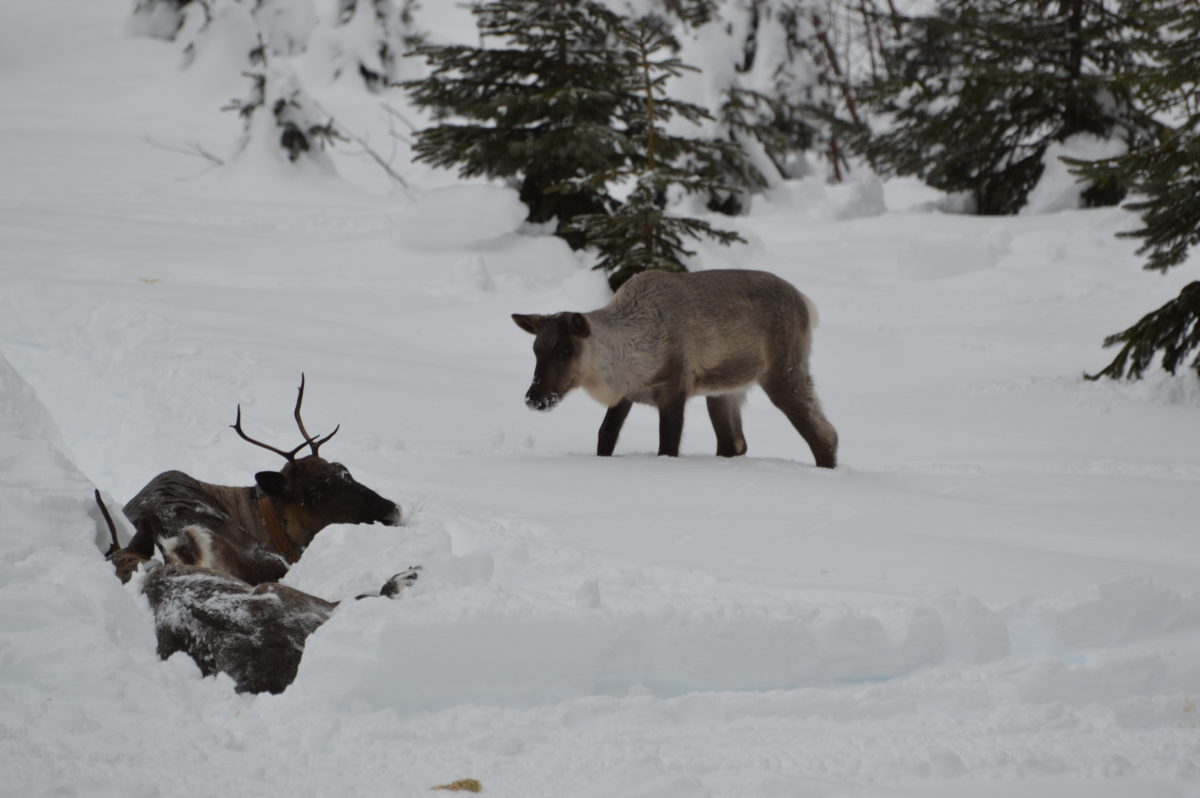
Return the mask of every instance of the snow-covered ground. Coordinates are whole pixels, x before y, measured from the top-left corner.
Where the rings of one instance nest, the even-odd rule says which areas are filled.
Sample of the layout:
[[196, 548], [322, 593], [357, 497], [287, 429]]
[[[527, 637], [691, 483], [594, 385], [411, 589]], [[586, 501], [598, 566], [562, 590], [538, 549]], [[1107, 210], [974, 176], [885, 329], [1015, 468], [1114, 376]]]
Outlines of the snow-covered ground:
[[[201, 162], [148, 143], [232, 142], [238, 123], [215, 109], [229, 96], [179, 68], [172, 45], [127, 35], [125, 0], [6, 0], [0, 7], [0, 777], [0, 796], [426, 795], [432, 786], [471, 776], [491, 795], [678, 798], [702, 796], [1200, 796], [1200, 387], [1191, 375], [1127, 385], [1085, 382], [1080, 375], [1108, 361], [1098, 342], [1172, 296], [1196, 274], [1196, 258], [1166, 279], [1143, 273], [1133, 243], [1112, 238], [1135, 220], [1115, 208], [983, 219], [933, 212], [931, 196], [911, 185], [787, 183], [735, 224], [751, 244], [703, 251], [705, 266], [770, 269], [792, 281], [821, 308], [813, 361], [819, 394], [843, 441], [837, 471], [815, 470], [806, 446], [759, 391], [746, 406], [747, 458], [720, 460], [702, 403], [690, 405], [681, 459], [656, 458], [656, 414], [635, 408], [613, 459], [592, 456], [602, 408], [580, 394], [547, 415], [523, 406], [534, 357], [509, 313], [591, 309], [606, 302], [606, 285], [559, 241], [524, 229], [514, 194], [398, 162], [414, 190], [380, 197], [344, 181], [282, 181], [243, 164], [197, 176]], [[135, 584], [122, 586], [102, 559], [93, 485], [119, 506], [159, 471], [177, 467], [213, 483], [244, 484], [274, 461], [227, 429], [240, 402], [250, 434], [291, 447], [293, 391], [306, 372], [308, 429], [343, 429], [324, 451], [405, 510], [406, 527], [334, 527], [322, 533], [286, 581], [328, 599], [356, 595], [410, 564], [424, 564], [423, 578], [405, 599], [346, 602], [310, 640], [295, 684], [281, 696], [238, 696], [227, 677], [203, 679], [189, 659], [157, 660], [150, 613]]]

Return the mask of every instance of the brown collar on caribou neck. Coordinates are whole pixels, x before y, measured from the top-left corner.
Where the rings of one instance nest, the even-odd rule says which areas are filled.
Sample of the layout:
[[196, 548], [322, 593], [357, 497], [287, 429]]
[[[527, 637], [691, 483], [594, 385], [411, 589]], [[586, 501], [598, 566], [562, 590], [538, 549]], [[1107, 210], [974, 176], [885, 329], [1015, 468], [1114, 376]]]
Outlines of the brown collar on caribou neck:
[[284, 558], [289, 565], [299, 560], [300, 551], [286, 534], [273, 504], [268, 496], [260, 491], [257, 491], [257, 504], [272, 544], [276, 552]]

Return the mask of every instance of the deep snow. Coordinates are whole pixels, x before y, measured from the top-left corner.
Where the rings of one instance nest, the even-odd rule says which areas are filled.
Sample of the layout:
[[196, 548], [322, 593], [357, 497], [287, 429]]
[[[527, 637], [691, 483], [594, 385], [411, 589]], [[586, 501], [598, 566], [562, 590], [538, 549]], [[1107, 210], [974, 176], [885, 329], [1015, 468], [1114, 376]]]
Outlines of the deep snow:
[[[1200, 389], [1192, 375], [1122, 385], [1081, 380], [1106, 360], [1097, 343], [1195, 280], [1195, 259], [1164, 279], [1141, 272], [1134, 244], [1111, 237], [1134, 220], [1115, 208], [982, 219], [937, 212], [939, 198], [907, 183], [784, 183], [735, 224], [750, 245], [702, 251], [703, 265], [770, 269], [794, 282], [821, 308], [813, 358], [818, 391], [842, 438], [841, 469], [822, 472], [786, 421], [758, 391], [746, 407], [747, 458], [718, 461], [702, 402], [690, 405], [681, 459], [657, 459], [655, 413], [635, 408], [613, 459], [591, 456], [603, 409], [580, 394], [547, 415], [523, 407], [533, 356], [508, 314], [594, 308], [606, 301], [606, 286], [559, 241], [524, 228], [514, 193], [500, 186], [467, 185], [397, 160], [414, 188], [381, 196], [378, 181], [286, 181], [260, 160], [197, 176], [202, 163], [147, 143], [198, 141], [213, 150], [237, 137], [215, 69], [181, 72], [170, 44], [129, 37], [121, 1], [6, 0], [0, 17], [0, 617], [0, 796], [417, 795], [460, 777], [479, 778], [488, 794], [519, 796], [1186, 796], [1200, 794], [1200, 554], [1194, 509], [1200, 480]], [[159, 471], [177, 467], [208, 481], [242, 484], [275, 462], [227, 429], [240, 402], [250, 434], [291, 446], [293, 393], [301, 370], [309, 376], [304, 418], [311, 430], [344, 426], [325, 451], [405, 510], [405, 528], [337, 527], [324, 531], [286, 581], [328, 599], [358, 594], [410, 564], [424, 564], [423, 579], [404, 600], [348, 602], [311, 639], [295, 685], [281, 696], [237, 696], [228, 678], [203, 679], [187, 658], [158, 661], [146, 601], [103, 563], [92, 486], [118, 507]], [[322, 102], [353, 119], [355, 99], [333, 86]]]

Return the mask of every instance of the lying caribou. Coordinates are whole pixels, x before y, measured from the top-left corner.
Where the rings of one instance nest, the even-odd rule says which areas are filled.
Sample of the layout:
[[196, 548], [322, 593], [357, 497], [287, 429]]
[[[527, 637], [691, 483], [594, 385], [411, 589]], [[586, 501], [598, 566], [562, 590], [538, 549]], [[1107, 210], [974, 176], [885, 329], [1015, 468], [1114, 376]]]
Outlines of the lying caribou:
[[717, 439], [717, 455], [731, 457], [747, 453], [740, 411], [747, 390], [757, 382], [807, 442], [819, 467], [836, 468], [837, 433], [821, 410], [810, 373], [809, 357], [816, 312], [810, 300], [785, 281], [764, 271], [718, 270], [693, 273], [642, 272], [623, 285], [606, 307], [588, 313], [564, 312], [551, 315], [512, 314], [516, 325], [534, 335], [535, 370], [525, 400], [530, 409], [551, 410], [569, 391], [579, 386], [609, 409], [599, 429], [597, 455], [612, 455], [623, 424], [634, 402], [656, 405], [659, 412], [659, 455], [678, 456], [686, 399], [704, 394]]
[[[280, 692], [294, 680], [307, 636], [328, 619], [337, 605], [277, 582], [322, 528], [339, 523], [400, 525], [400, 507], [355, 481], [343, 465], [320, 458], [319, 450], [341, 427], [321, 439], [309, 436], [300, 417], [305, 385], [302, 377], [293, 416], [305, 441], [287, 452], [253, 439], [242, 430], [240, 405], [233, 429], [246, 441], [284, 457], [287, 462], [280, 471], [259, 471], [251, 488], [208, 484], [176, 470], [157, 475], [122, 509], [137, 530], [126, 547], [119, 547], [114, 526], [97, 492], [96, 499], [108, 523], [114, 543], [107, 556], [124, 583], [158, 551], [164, 564], [149, 571], [142, 588], [154, 612], [159, 655], [164, 659], [179, 650], [191, 655], [206, 676], [219, 671], [231, 675], [239, 692]], [[377, 595], [393, 597], [416, 580], [419, 568], [411, 568], [390, 578]], [[312, 454], [296, 457], [306, 445]]]

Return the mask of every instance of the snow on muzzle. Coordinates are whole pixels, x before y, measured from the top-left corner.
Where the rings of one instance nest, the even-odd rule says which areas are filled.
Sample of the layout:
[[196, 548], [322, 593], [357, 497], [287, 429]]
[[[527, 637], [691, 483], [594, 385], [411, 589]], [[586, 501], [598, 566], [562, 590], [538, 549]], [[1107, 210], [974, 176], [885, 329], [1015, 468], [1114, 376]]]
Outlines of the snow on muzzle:
[[556, 391], [543, 389], [541, 380], [536, 374], [525, 396], [525, 402], [529, 408], [540, 411], [550, 410], [558, 404], [561, 398], [560, 394]]
[[547, 411], [555, 407], [559, 403], [561, 396], [557, 393], [548, 393], [546, 394], [536, 393], [531, 388], [525, 399], [526, 403], [529, 408], [540, 411]]

